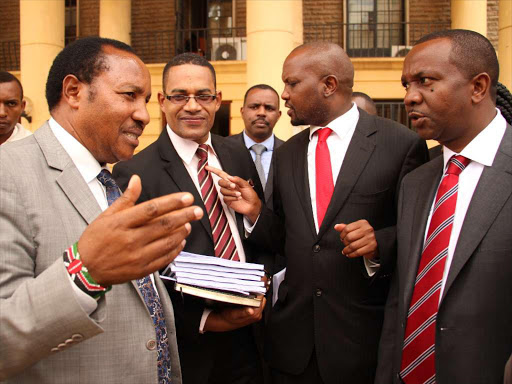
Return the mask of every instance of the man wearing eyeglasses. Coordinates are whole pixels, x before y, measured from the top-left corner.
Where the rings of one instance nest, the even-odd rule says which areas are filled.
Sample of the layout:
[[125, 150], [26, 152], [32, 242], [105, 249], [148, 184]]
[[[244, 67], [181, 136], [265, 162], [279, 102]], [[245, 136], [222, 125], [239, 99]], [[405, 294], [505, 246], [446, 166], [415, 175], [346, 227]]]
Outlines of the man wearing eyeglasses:
[[[204, 170], [205, 164], [217, 167], [246, 179], [254, 180], [256, 190], [261, 198], [263, 193], [259, 179], [249, 154], [243, 147], [210, 133], [216, 113], [221, 106], [221, 92], [216, 90], [216, 81], [214, 67], [203, 57], [188, 52], [175, 57], [165, 66], [163, 74], [163, 91], [158, 94], [159, 104], [168, 124], [156, 141], [129, 161], [120, 163], [114, 167], [114, 175], [122, 189], [126, 187], [131, 176], [137, 173], [141, 178], [143, 187], [139, 202], [178, 191], [187, 191], [193, 194], [197, 205], [203, 207], [205, 214], [202, 220], [192, 224], [192, 230], [187, 240], [185, 251], [206, 255], [214, 255], [240, 261], [258, 262], [260, 255], [245, 244], [243, 233], [243, 218], [225, 205], [218, 192], [218, 177]], [[167, 288], [174, 306], [179, 351], [184, 382], [188, 384], [219, 383], [250, 383], [259, 384], [263, 382], [261, 360], [251, 324], [259, 322], [265, 302], [258, 308], [240, 307], [209, 309], [201, 298], [178, 294], [170, 283]], [[235, 246], [219, 244], [217, 235], [220, 224], [211, 218], [220, 217], [219, 221], [225, 224], [224, 229], [231, 232], [231, 238], [226, 242]], [[210, 193], [220, 197], [216, 202], [221, 204], [221, 212], [212, 210]], [[205, 191], [205, 185], [209, 185], [209, 177], [213, 178], [214, 187]]]

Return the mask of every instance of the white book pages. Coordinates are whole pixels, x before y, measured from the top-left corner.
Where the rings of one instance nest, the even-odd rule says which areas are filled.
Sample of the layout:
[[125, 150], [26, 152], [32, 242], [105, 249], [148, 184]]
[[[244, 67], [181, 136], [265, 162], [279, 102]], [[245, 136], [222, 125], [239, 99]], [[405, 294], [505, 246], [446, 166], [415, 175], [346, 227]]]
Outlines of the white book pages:
[[215, 265], [237, 268], [245, 269], [249, 269], [264, 270], [264, 265], [260, 264], [250, 263], [242, 263], [235, 261], [224, 259], [217, 257], [207, 256], [194, 254], [186, 252], [182, 252], [175, 258], [175, 262], [196, 263]]
[[238, 285], [234, 284], [219, 282], [201, 280], [186, 278], [180, 278], [178, 282], [184, 284], [192, 285], [202, 287], [235, 292], [247, 294], [252, 293], [266, 294], [266, 287], [242, 287]]
[[214, 270], [206, 269], [191, 267], [184, 267], [172, 265], [170, 269], [174, 272], [186, 272], [195, 274], [200, 275], [225, 277], [228, 278], [233, 278], [246, 280], [257, 281], [261, 281], [261, 276], [253, 274], [243, 273], [245, 274], [239, 273], [232, 273], [230, 269], [227, 273], [220, 270]]
[[182, 282], [182, 278], [189, 278], [204, 281], [209, 281], [226, 283], [235, 284], [241, 288], [245, 289], [245, 287], [264, 287], [264, 282], [260, 280], [261, 281], [252, 281], [233, 278], [222, 277], [209, 275], [201, 275], [193, 273], [183, 272], [175, 272], [176, 277], [178, 282]]
[[[171, 267], [174, 271], [174, 266], [212, 271], [225, 272], [241, 274], [247, 275], [248, 274], [261, 277], [265, 275], [264, 270], [249, 269], [237, 268], [229, 267], [229, 268], [222, 266], [207, 264], [194, 263], [175, 261], [171, 264]], [[244, 263], [236, 262], [240, 265]]]

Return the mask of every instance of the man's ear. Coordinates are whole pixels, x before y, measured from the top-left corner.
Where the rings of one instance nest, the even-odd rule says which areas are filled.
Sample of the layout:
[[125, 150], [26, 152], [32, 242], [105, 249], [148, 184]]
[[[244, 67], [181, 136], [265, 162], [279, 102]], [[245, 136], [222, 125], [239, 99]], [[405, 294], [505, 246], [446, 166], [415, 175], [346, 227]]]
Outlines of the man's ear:
[[164, 94], [162, 93], [164, 92], [159, 91], [157, 95], [158, 102], [160, 107], [162, 111], [163, 113], [164, 111], [164, 105], [165, 99], [166, 99]]
[[215, 110], [216, 112], [220, 109], [222, 102], [222, 93], [221, 91], [217, 91], [217, 97], [215, 101], [216, 102], [216, 106]]
[[78, 108], [80, 100], [85, 90], [84, 87], [85, 86], [75, 75], [69, 74], [64, 78], [62, 89], [61, 101], [64, 101], [73, 108]]
[[478, 104], [479, 103], [490, 94], [491, 81], [490, 77], [487, 73], [483, 72], [475, 76], [471, 81], [472, 89], [472, 93], [471, 97], [474, 104]]
[[334, 75], [328, 75], [324, 77], [323, 81], [324, 89], [323, 94], [324, 92], [324, 97], [328, 97], [335, 93], [338, 87], [339, 83], [338, 78]]

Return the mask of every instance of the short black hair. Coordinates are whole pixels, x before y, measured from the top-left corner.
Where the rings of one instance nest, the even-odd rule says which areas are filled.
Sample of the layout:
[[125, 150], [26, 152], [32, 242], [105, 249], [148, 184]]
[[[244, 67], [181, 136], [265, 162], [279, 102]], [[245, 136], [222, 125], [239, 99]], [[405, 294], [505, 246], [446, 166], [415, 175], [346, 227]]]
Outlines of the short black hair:
[[163, 71], [162, 80], [162, 85], [164, 92], [170, 68], [177, 66], [188, 64], [196, 65], [208, 68], [212, 74], [215, 88], [216, 90], [216, 75], [215, 70], [212, 64], [206, 59], [204, 57], [194, 53], [187, 52], [177, 55], [170, 60], [165, 66]]
[[116, 40], [97, 37], [87, 37], [79, 39], [65, 47], [56, 57], [50, 69], [46, 85], [46, 96], [50, 112], [58, 104], [61, 98], [63, 81], [66, 76], [71, 74], [76, 76], [83, 83], [90, 84], [98, 74], [109, 69], [106, 63], [106, 55], [103, 50], [103, 47], [110, 46], [119, 50], [135, 54], [132, 48], [128, 45], [122, 42]]
[[490, 94], [493, 100], [496, 101], [496, 93], [499, 74], [499, 64], [495, 50], [492, 44], [485, 36], [473, 31], [461, 29], [455, 29], [451, 30], [444, 30], [431, 33], [424, 36], [417, 41], [415, 45], [436, 39], [445, 38], [451, 40], [452, 46], [450, 56], [450, 60], [467, 79], [471, 79], [480, 73], [484, 72], [488, 74], [491, 80], [491, 85]]
[[17, 83], [20, 89], [21, 93], [21, 99], [22, 101], [24, 96], [23, 93], [23, 88], [21, 82], [18, 80], [19, 79], [10, 73], [5, 71], [0, 71], [0, 83], [6, 83], [13, 82]]
[[278, 110], [279, 108], [279, 103], [280, 97], [278, 93], [274, 88], [269, 85], [265, 84], [258, 84], [249, 88], [246, 92], [244, 96], [243, 106], [244, 105], [245, 106], [248, 95], [252, 90], [256, 89], [269, 90], [273, 91], [276, 95], [278, 100]]

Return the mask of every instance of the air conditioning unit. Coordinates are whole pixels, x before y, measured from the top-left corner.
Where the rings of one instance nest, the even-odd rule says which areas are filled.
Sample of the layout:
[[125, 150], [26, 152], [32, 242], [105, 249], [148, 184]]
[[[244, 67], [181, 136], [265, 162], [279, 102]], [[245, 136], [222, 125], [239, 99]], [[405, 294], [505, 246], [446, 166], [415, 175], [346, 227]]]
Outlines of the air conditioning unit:
[[246, 60], [247, 44], [247, 37], [212, 37], [212, 55], [211, 60], [217, 61], [238, 60]]
[[412, 46], [402, 45], [392, 45], [391, 50], [391, 56], [394, 57], [405, 57], [407, 54], [412, 48]]

